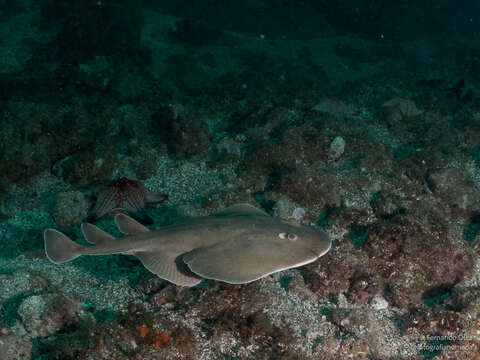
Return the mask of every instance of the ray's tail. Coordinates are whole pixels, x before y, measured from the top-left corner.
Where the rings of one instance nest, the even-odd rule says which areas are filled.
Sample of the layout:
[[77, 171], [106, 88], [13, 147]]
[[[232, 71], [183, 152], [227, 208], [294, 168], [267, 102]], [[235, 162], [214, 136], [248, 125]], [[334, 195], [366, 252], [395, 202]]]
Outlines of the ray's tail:
[[64, 234], [56, 230], [52, 229], [46, 229], [44, 232], [45, 252], [48, 259], [54, 263], [58, 264], [70, 261], [82, 255], [84, 247], [74, 242], [68, 237]]

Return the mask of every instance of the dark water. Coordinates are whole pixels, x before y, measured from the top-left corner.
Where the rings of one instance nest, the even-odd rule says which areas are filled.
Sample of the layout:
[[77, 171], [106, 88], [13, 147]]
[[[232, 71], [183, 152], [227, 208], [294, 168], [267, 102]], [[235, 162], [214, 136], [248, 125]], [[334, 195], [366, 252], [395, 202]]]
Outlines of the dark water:
[[[263, 1], [5, 0], [0, 2], [0, 359], [388, 359], [407, 358], [472, 359], [480, 354], [478, 335], [480, 268], [478, 257], [480, 225], [480, 1], [366, 1], [311, 1], [267, 0]], [[249, 203], [277, 217], [325, 230], [334, 242], [327, 256], [300, 268], [287, 270], [248, 284], [233, 285], [207, 279], [193, 288], [179, 288], [153, 275], [134, 257], [119, 255], [79, 258], [63, 266], [51, 264], [45, 256], [43, 230], [52, 227], [85, 245], [79, 225], [88, 219], [109, 233], [120, 237], [111, 213], [124, 212], [152, 228], [211, 214], [235, 203]]]

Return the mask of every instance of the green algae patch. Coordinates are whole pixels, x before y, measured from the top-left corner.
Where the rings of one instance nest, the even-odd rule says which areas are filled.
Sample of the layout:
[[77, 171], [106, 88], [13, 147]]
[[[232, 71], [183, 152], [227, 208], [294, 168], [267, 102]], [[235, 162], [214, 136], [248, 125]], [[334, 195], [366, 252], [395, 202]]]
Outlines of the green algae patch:
[[417, 150], [420, 146], [418, 144], [412, 143], [414, 144], [405, 144], [401, 145], [394, 149], [393, 156], [394, 154], [394, 161], [399, 162], [400, 162], [408, 158], [417, 151]]
[[471, 154], [472, 158], [474, 162], [477, 167], [480, 167], [480, 147], [476, 146], [478, 147], [473, 148]]
[[12, 327], [19, 318], [18, 311], [20, 306], [23, 302], [29, 295], [23, 293], [19, 294], [9, 298], [2, 303], [0, 309], [0, 317], [1, 321], [8, 326]]
[[318, 335], [313, 341], [312, 347], [312, 351], [316, 351], [315, 350], [318, 346], [319, 345], [320, 345], [323, 340], [323, 336]]
[[94, 315], [96, 321], [101, 324], [104, 323], [108, 322], [112, 322], [116, 320], [117, 316], [115, 311], [111, 309], [104, 309], [97, 311], [93, 311], [93, 315]]
[[335, 309], [331, 306], [324, 306], [320, 308], [320, 313], [325, 316], [328, 321], [333, 322], [333, 309]]
[[445, 337], [440, 336], [439, 339], [435, 339], [435, 336], [432, 336], [433, 339], [429, 340], [427, 340], [426, 344], [422, 346], [422, 350], [420, 350], [419, 355], [424, 359], [430, 359], [434, 358], [442, 352], [442, 350], [447, 348], [452, 345], [453, 345], [453, 341], [446, 339], [442, 339]]
[[279, 280], [280, 286], [285, 290], [287, 290], [291, 283], [292, 279], [292, 277], [287, 275], [282, 275]]
[[390, 318], [391, 321], [397, 330], [402, 331], [404, 330], [407, 322], [405, 316], [401, 314], [399, 314], [391, 317]]
[[453, 294], [453, 290], [451, 286], [440, 286], [427, 291], [422, 294], [422, 299], [425, 305], [431, 308], [438, 306], [443, 306], [445, 302], [451, 298]]
[[349, 227], [349, 231], [348, 236], [354, 245], [355, 247], [359, 248], [363, 246], [363, 244], [367, 238], [368, 234], [368, 227], [363, 225], [353, 224]]
[[339, 212], [339, 208], [334, 206], [328, 205], [326, 205], [322, 210], [318, 218], [316, 219], [315, 224], [321, 228], [323, 229], [327, 227], [331, 218]]
[[471, 217], [465, 227], [463, 231], [463, 239], [469, 243], [472, 245], [477, 235], [480, 231], [480, 215], [476, 215], [472, 217]]
[[6, 222], [0, 225], [0, 234], [3, 238], [2, 246], [0, 250], [0, 258], [9, 259], [13, 259], [27, 251], [32, 251], [43, 250], [43, 237], [42, 239], [43, 228], [27, 228], [20, 226], [13, 225], [9, 222]]

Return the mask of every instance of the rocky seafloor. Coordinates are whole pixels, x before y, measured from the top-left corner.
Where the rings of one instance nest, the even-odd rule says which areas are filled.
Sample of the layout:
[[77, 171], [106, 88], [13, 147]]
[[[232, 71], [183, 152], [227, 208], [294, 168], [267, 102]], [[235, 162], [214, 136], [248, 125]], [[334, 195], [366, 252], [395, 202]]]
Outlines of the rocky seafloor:
[[[146, 2], [141, 10], [134, 2], [70, 4], [66, 2], [7, 1], [0, 32], [16, 31], [0, 44], [0, 171], [0, 359], [40, 359], [480, 359], [480, 100], [478, 90], [480, 62], [478, 42], [464, 36], [442, 42], [439, 34], [414, 39], [412, 28], [395, 41], [371, 37], [346, 35], [328, 14], [307, 6], [276, 8], [277, 14], [321, 18], [324, 31], [308, 37], [313, 28], [292, 26], [276, 33], [274, 23], [262, 28], [250, 23], [247, 30], [239, 23], [226, 30], [221, 16], [197, 19], [171, 4]], [[324, 229], [334, 241], [330, 252], [312, 264], [278, 273], [242, 286], [207, 280], [192, 288], [177, 287], [152, 275], [133, 257], [118, 255], [80, 258], [62, 266], [50, 263], [44, 255], [42, 231], [51, 226], [79, 241], [81, 224], [91, 211], [102, 185], [124, 176], [142, 182], [149, 190], [169, 194], [168, 202], [145, 209], [157, 228], [187, 217], [210, 215], [234, 203], [250, 203], [276, 216]], [[97, 221], [97, 225], [115, 235], [119, 235], [110, 216]]]

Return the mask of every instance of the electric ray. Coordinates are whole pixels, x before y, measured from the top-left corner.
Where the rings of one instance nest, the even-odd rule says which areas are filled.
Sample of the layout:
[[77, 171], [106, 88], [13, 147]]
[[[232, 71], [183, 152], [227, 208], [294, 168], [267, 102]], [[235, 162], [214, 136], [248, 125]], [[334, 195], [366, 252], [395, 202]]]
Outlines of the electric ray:
[[212, 216], [190, 219], [180, 223], [151, 230], [125, 214], [116, 214], [115, 221], [119, 229], [125, 236], [117, 239], [90, 223], [83, 223], [81, 227], [85, 239], [93, 246], [83, 246], [74, 242], [61, 232], [53, 229], [45, 229], [44, 234], [46, 256], [53, 262], [58, 264], [70, 261], [82, 255], [94, 255], [123, 254], [136, 256], [147, 269], [161, 278], [182, 286], [194, 286], [205, 278], [236, 284], [248, 283], [277, 272], [311, 263], [329, 251], [332, 243], [327, 234], [318, 229], [285, 221], [270, 215], [248, 204], [236, 204]]

